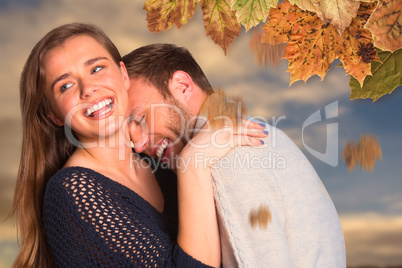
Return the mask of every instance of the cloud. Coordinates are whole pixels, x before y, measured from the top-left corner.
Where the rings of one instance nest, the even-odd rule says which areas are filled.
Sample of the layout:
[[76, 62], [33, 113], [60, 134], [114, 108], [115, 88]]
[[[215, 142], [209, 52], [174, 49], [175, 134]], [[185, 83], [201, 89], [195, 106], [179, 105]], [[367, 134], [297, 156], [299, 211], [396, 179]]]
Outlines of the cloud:
[[401, 197], [400, 193], [393, 193], [395, 194], [391, 194], [383, 196], [380, 200], [383, 205], [388, 208], [388, 211], [392, 213], [398, 214], [402, 214], [402, 195]]
[[342, 215], [340, 217], [345, 239], [347, 254], [347, 262], [348, 266], [367, 265], [400, 265], [402, 262], [402, 216], [387, 216], [371, 213], [367, 213], [365, 214]]

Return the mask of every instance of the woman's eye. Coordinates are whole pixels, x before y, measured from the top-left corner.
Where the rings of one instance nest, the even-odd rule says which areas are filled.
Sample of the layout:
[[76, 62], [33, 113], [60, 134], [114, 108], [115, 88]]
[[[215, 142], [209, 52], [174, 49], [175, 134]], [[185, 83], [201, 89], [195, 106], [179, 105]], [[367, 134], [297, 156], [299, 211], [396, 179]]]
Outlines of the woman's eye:
[[65, 84], [61, 86], [60, 90], [62, 93], [72, 86], [72, 84], [70, 83], [66, 84]]
[[102, 69], [104, 68], [102, 66], [99, 66], [95, 67], [94, 70], [93, 68], [91, 73], [93, 73], [91, 74], [98, 72]]

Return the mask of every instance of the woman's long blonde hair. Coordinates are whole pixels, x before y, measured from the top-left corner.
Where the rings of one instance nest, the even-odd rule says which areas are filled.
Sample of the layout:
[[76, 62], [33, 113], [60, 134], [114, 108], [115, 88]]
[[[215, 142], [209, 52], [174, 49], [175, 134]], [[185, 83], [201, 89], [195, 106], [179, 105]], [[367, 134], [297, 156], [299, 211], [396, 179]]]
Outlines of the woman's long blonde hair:
[[55, 28], [42, 38], [32, 50], [26, 62], [21, 75], [20, 86], [20, 101], [23, 129], [22, 149], [13, 205], [11, 215], [16, 215], [20, 251], [12, 267], [53, 267], [51, 255], [46, 245], [45, 234], [42, 218], [42, 205], [47, 182], [58, 169], [62, 168], [69, 156], [74, 152], [75, 148], [66, 137], [63, 127], [55, 125], [49, 118], [50, 105], [45, 97], [45, 86], [46, 78], [44, 70], [44, 60], [47, 53], [51, 50], [63, 44], [67, 39], [80, 35], [87, 35], [93, 38], [107, 50], [117, 64], [121, 61], [121, 57], [116, 47], [103, 31], [94, 25], [78, 23], [72, 23]]

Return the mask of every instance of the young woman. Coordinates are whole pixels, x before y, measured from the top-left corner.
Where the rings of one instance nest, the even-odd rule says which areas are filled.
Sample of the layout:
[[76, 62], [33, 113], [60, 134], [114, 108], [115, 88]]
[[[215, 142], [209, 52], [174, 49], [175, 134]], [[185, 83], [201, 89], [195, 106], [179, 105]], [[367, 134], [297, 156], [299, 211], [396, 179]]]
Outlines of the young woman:
[[[23, 138], [21, 159], [15, 195], [13, 211], [17, 217], [21, 248], [13, 267], [203, 267], [220, 265], [220, 251], [218, 230], [213, 197], [209, 165], [196, 165], [196, 154], [202, 154], [207, 160], [222, 157], [232, 148], [213, 148], [186, 146], [179, 157], [185, 164], [177, 172], [179, 219], [177, 239], [171, 239], [164, 211], [164, 197], [151, 169], [144, 164], [138, 165], [142, 160], [132, 155], [126, 125], [127, 93], [130, 83], [125, 67], [115, 46], [101, 30], [92, 25], [73, 23], [55, 28], [39, 41], [32, 51], [23, 69], [20, 86]], [[233, 136], [226, 130], [214, 136], [215, 142], [223, 144], [231, 139], [231, 147], [239, 145], [261, 145], [259, 137], [263, 137], [262, 127], [257, 124], [248, 124], [255, 134], [240, 134]], [[194, 137], [194, 144], [208, 144], [212, 133], [201, 132]]]

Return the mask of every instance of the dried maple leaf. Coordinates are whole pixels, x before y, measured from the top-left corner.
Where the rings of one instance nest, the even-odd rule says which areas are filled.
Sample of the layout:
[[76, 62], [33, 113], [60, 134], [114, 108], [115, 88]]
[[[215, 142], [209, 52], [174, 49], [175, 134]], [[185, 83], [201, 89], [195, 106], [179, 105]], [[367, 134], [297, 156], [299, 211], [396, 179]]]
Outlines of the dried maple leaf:
[[372, 75], [368, 76], [364, 79], [362, 87], [355, 78], [351, 76], [350, 81], [351, 92], [350, 99], [352, 100], [358, 98], [369, 98], [373, 99], [373, 102], [382, 96], [386, 94], [390, 94], [394, 89], [402, 84], [402, 49], [399, 49], [392, 53], [388, 51], [381, 51], [379, 50], [378, 54], [382, 62], [372, 61], [371, 64], [371, 69]]
[[270, 8], [276, 6], [279, 0], [232, 0], [231, 8], [236, 11], [236, 15], [237, 19], [241, 24], [245, 26], [247, 32], [251, 28], [266, 20], [268, 16]]
[[285, 50], [286, 44], [282, 43], [283, 44], [272, 44], [260, 42], [263, 34], [263, 31], [255, 29], [249, 41], [249, 50], [253, 52], [256, 63], [260, 65], [265, 66], [269, 63], [274, 67], [276, 67], [280, 61], [283, 55]]
[[204, 25], [207, 36], [211, 36], [212, 40], [217, 44], [221, 46], [226, 56], [228, 46], [232, 43], [235, 37], [239, 35], [241, 28], [241, 24], [237, 21], [235, 12], [231, 10], [229, 3], [225, 0], [201, 0], [201, 6], [203, 14]]
[[158, 32], [163, 31], [169, 28], [174, 24], [180, 29], [193, 15], [197, 4], [200, 0], [147, 0], [143, 8], [143, 9], [147, 11], [147, 15], [148, 27], [151, 32]]
[[363, 27], [375, 7], [375, 3], [362, 3], [358, 13], [357, 17], [353, 19], [351, 24], [345, 31], [342, 38], [338, 33], [333, 25], [323, 22], [314, 12], [304, 11], [286, 1], [277, 7], [270, 10], [270, 18], [264, 27], [264, 35], [261, 41], [275, 44], [287, 42], [284, 58], [288, 59], [289, 63], [288, 71], [291, 76], [290, 84], [297, 80], [302, 80], [306, 81], [309, 77], [315, 74], [319, 75], [322, 79], [329, 68], [331, 63], [334, 59], [339, 58], [343, 64], [345, 71], [353, 76], [362, 84], [365, 76], [371, 73], [369, 60], [379, 60], [377, 53], [361, 48], [366, 48], [372, 41], [370, 32]]
[[344, 161], [350, 172], [354, 170], [358, 163], [362, 169], [367, 171], [372, 172], [375, 164], [375, 161], [382, 158], [382, 152], [380, 144], [377, 141], [376, 137], [374, 136], [363, 134], [358, 143], [351, 141], [347, 142], [343, 150], [342, 155]]
[[297, 5], [300, 9], [309, 11], [317, 13], [319, 12], [319, 10], [314, 1], [310, 0], [289, 0], [290, 3], [294, 5]]
[[360, 0], [311, 0], [315, 7], [316, 6], [318, 10], [317, 14], [319, 18], [325, 22], [329, 22], [330, 24], [334, 25], [338, 32], [341, 37], [344, 31], [351, 23], [353, 18], [356, 17], [360, 4]]
[[402, 0], [381, 0], [365, 26], [366, 28], [370, 30], [373, 36], [374, 41], [374, 45], [382, 50], [386, 50], [392, 52], [402, 47], [401, 27], [402, 21]]

